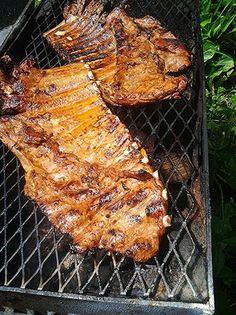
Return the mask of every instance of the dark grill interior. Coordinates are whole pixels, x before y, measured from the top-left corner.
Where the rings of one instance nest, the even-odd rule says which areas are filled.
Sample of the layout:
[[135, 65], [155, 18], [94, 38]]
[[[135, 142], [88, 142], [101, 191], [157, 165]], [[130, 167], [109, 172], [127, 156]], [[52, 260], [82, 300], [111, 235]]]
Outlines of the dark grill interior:
[[[201, 176], [202, 158], [201, 152], [202, 104], [199, 100], [200, 90], [200, 76], [199, 71], [201, 64], [199, 34], [197, 15], [197, 2], [193, 0], [168, 0], [164, 1], [148, 0], [131, 0], [126, 10], [133, 16], [152, 15], [158, 19], [184, 42], [192, 54], [192, 68], [188, 71], [189, 85], [181, 100], [165, 102], [137, 109], [112, 108], [134, 135], [139, 137], [146, 147], [154, 166], [160, 170], [169, 194], [169, 212], [173, 217], [172, 226], [161, 242], [161, 250], [157, 256], [145, 264], [136, 263], [131, 259], [97, 250], [91, 251], [84, 255], [75, 254], [70, 246], [70, 238], [57, 232], [42, 214], [37, 206], [23, 195], [24, 175], [18, 160], [1, 143], [0, 152], [0, 187], [1, 191], [0, 212], [0, 285], [13, 287], [35, 289], [47, 291], [77, 293], [89, 295], [144, 297], [156, 300], [167, 300], [191, 302], [203, 302], [208, 299], [207, 282], [206, 235], [206, 212], [203, 207], [202, 195], [201, 191], [204, 184]], [[50, 0], [44, 2], [36, 16], [30, 21], [26, 29], [10, 48], [8, 52], [17, 62], [32, 55], [40, 68], [57, 66], [63, 63], [42, 37], [43, 32], [57, 25], [62, 19], [61, 14], [65, 1]]]

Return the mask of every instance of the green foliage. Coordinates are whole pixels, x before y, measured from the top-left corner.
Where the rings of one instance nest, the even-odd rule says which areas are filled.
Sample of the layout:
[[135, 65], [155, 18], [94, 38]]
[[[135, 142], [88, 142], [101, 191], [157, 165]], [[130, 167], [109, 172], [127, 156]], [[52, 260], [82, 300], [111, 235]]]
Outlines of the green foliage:
[[221, 39], [225, 32], [229, 30], [229, 28], [233, 23], [236, 17], [235, 8], [236, 10], [236, 4], [234, 0], [221, 0], [217, 1], [209, 0], [201, 0], [201, 25], [204, 39], [207, 38], [217, 39]]
[[236, 192], [236, 89], [235, 84], [236, 78], [235, 74], [236, 50], [236, 0], [201, 0], [201, 24], [203, 41], [206, 83], [207, 110], [208, 120], [209, 148], [210, 180], [212, 203], [212, 222], [213, 244], [213, 262], [215, 286], [216, 314], [236, 314], [234, 309], [235, 303], [234, 298], [236, 294], [235, 283], [236, 285], [236, 274], [235, 270], [236, 258], [236, 238], [235, 234], [236, 226], [236, 202], [235, 198]]
[[214, 85], [219, 86], [226, 82], [233, 73], [235, 65], [235, 51], [232, 50], [236, 47], [236, 0], [201, 0], [201, 22], [204, 52], [204, 58], [206, 70], [207, 87], [210, 91], [214, 86]]
[[234, 249], [236, 244], [236, 236], [232, 234], [234, 230], [233, 221], [233, 217], [235, 216], [236, 208], [236, 202], [232, 199], [225, 203], [221, 209], [218, 209], [219, 211], [218, 215], [213, 216], [212, 220], [213, 234], [214, 243], [213, 246], [213, 251], [214, 273], [215, 277], [223, 278], [228, 284], [236, 280], [236, 272], [228, 267], [225, 263], [225, 258], [224, 251], [228, 249]]
[[34, 6], [35, 8], [38, 7], [39, 3], [40, 5], [41, 0], [34, 0]]

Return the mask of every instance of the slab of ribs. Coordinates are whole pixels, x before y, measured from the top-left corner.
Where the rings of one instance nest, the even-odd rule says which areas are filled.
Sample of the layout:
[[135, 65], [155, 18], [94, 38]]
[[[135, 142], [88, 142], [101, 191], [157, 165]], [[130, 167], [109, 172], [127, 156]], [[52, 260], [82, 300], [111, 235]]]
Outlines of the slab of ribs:
[[145, 151], [138, 143], [133, 141], [127, 129], [107, 107], [101, 97], [96, 84], [91, 78], [91, 73], [87, 66], [82, 63], [72, 64], [48, 70], [40, 70], [32, 67], [29, 60], [13, 70], [11, 74], [1, 73], [1, 110], [3, 115], [0, 119], [0, 137], [3, 142], [19, 159], [25, 171], [25, 194], [37, 202], [52, 224], [64, 233], [69, 233], [77, 250], [83, 252], [96, 247], [121, 253], [138, 261], [145, 261], [157, 253], [160, 239], [171, 219], [166, 214], [166, 204], [167, 194], [156, 172], [149, 164]]
[[190, 65], [189, 54], [185, 48], [173, 34], [162, 27], [159, 22], [149, 16], [142, 18], [130, 18], [122, 8], [116, 7], [109, 14], [104, 9], [104, 0], [93, 0], [89, 2], [84, 0], [79, 0], [64, 8], [64, 20], [59, 25], [43, 34], [61, 57], [70, 62], [85, 62], [89, 64], [94, 74], [104, 99], [114, 105], [137, 105], [151, 103], [158, 100], [178, 99], [187, 86], [187, 78], [182, 75], [170, 75], [186, 68]]
[[137, 105], [150, 103], [154, 101], [180, 97], [188, 81], [183, 75], [171, 75], [190, 66], [189, 53], [173, 34], [166, 30], [153, 17], [131, 18], [119, 6], [107, 14], [102, 0], [75, 1], [64, 9], [64, 21], [55, 28], [44, 35], [55, 50], [70, 64], [46, 70], [36, 69], [29, 58], [18, 66], [14, 66], [9, 56], [2, 57], [2, 70], [0, 74], [0, 139], [19, 159], [25, 171], [25, 184], [24, 191], [27, 196], [36, 201], [50, 221], [57, 229], [70, 235], [77, 251], [81, 253], [93, 248], [98, 248], [120, 253], [141, 262], [147, 261], [158, 252], [160, 240], [170, 222], [170, 218], [167, 214], [167, 192], [162, 183], [157, 172], [151, 166], [146, 152], [139, 142], [133, 140], [128, 130], [110, 110], [104, 101], [117, 105]]

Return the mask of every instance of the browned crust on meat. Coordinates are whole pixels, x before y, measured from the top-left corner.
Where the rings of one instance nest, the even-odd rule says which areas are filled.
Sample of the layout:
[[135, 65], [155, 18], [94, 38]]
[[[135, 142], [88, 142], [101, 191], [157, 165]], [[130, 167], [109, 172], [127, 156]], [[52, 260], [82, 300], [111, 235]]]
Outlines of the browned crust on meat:
[[[121, 253], [138, 261], [146, 261], [158, 252], [160, 239], [165, 232], [165, 228], [163, 219], [166, 215], [166, 194], [163, 186], [157, 175], [153, 176], [154, 169], [144, 160], [138, 144], [134, 142], [128, 131], [118, 118], [112, 114], [101, 99], [97, 86], [90, 76], [90, 71], [82, 62], [57, 68], [45, 70], [39, 70], [25, 64], [15, 68], [18, 77], [8, 76], [0, 71], [0, 77], [4, 85], [3, 92], [0, 96], [0, 102], [3, 114], [9, 114], [0, 118], [0, 138], [20, 160], [25, 172], [26, 184], [24, 190], [27, 196], [35, 200], [49, 219], [60, 231], [70, 234], [77, 250], [81, 252], [97, 247], [107, 250]], [[11, 98], [15, 93], [24, 100], [24, 110], [16, 107], [8, 113], [5, 98]], [[21, 90], [15, 91], [13, 87], [15, 83], [23, 85]]]
[[165, 62], [165, 68], [166, 72], [177, 72], [187, 69], [191, 64], [190, 55], [186, 48], [180, 41], [180, 40], [169, 31], [162, 27], [160, 23], [150, 16], [144, 16], [146, 17], [134, 19], [134, 21], [142, 31], [146, 35], [147, 35], [149, 39], [154, 45], [158, 54]]
[[149, 16], [139, 19], [135, 19], [128, 16], [123, 9], [117, 7], [107, 14], [104, 10], [102, 1], [91, 0], [88, 5], [77, 0], [70, 6], [65, 9], [65, 20], [55, 28], [44, 34], [48, 41], [63, 58], [70, 62], [85, 62], [89, 64], [99, 85], [100, 89], [105, 100], [114, 105], [124, 105], [133, 106], [146, 104], [161, 100], [180, 98], [187, 85], [187, 79], [183, 76], [173, 76], [167, 73], [177, 72], [190, 66], [190, 56], [183, 44], [170, 32], [163, 28], [158, 21]]

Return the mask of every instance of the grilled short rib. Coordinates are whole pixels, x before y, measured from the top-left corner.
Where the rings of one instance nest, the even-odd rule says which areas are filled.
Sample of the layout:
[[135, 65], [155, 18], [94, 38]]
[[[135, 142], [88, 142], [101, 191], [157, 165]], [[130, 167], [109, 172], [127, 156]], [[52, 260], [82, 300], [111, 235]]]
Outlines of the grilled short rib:
[[25, 194], [37, 202], [52, 224], [62, 232], [70, 234], [76, 249], [81, 253], [97, 247], [107, 250], [121, 253], [138, 261], [146, 261], [158, 252], [160, 239], [170, 222], [170, 218], [166, 213], [166, 192], [156, 172], [149, 164], [145, 151], [138, 143], [133, 141], [126, 127], [112, 114], [103, 101], [91, 72], [86, 64], [78, 63], [47, 70], [40, 70], [32, 67], [31, 62], [27, 61], [12, 70], [8, 74], [0, 73], [1, 84], [0, 89], [1, 116], [0, 121], [0, 138], [19, 159], [25, 171]]
[[114, 105], [137, 105], [151, 103], [158, 100], [178, 99], [186, 88], [187, 80], [185, 76], [174, 76], [169, 73], [186, 69], [190, 64], [190, 57], [186, 49], [172, 33], [161, 27], [160, 23], [150, 16], [137, 19], [129, 17], [123, 9], [119, 7], [114, 8], [109, 14], [104, 11], [103, 0], [92, 0], [88, 2], [79, 0], [73, 2], [71, 6], [66, 6], [64, 12], [64, 21], [53, 29], [43, 34], [61, 57], [70, 62], [78, 62], [83, 61], [89, 64], [97, 80], [104, 99]]

